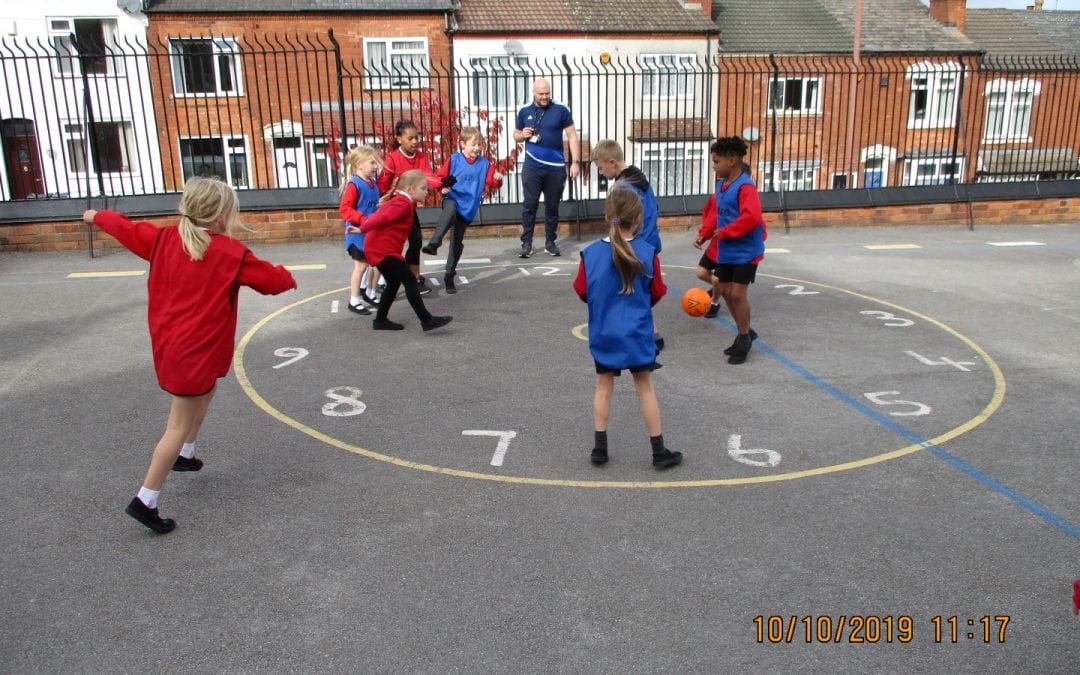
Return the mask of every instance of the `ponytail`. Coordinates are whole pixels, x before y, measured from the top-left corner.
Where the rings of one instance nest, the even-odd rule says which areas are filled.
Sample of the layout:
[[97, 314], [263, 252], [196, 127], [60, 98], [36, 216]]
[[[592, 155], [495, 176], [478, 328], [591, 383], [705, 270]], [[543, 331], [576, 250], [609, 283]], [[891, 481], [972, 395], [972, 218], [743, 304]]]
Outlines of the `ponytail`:
[[635, 191], [624, 187], [616, 186], [610, 193], [605, 204], [605, 217], [609, 222], [613, 262], [620, 276], [622, 283], [621, 294], [633, 294], [633, 282], [637, 276], [645, 274], [645, 265], [636, 255], [624, 233], [636, 233], [642, 220], [643, 207], [639, 196]]
[[184, 249], [194, 261], [202, 260], [211, 242], [211, 236], [206, 228], [220, 228], [223, 234], [230, 235], [238, 223], [238, 203], [236, 194], [231, 187], [219, 179], [195, 177], [187, 181], [179, 207], [180, 218], [178, 227]]

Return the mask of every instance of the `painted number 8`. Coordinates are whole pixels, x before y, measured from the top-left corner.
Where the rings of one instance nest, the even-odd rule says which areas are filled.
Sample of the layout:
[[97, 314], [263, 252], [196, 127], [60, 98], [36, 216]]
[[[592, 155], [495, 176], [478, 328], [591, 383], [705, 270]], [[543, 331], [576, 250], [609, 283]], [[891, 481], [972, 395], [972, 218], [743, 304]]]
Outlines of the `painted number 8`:
[[[366, 404], [358, 399], [363, 394], [359, 388], [348, 386], [341, 386], [326, 390], [325, 395], [333, 401], [322, 406], [322, 413], [327, 416], [338, 417], [343, 417], [361, 414], [366, 410]], [[347, 392], [348, 396], [337, 393], [342, 391]]]

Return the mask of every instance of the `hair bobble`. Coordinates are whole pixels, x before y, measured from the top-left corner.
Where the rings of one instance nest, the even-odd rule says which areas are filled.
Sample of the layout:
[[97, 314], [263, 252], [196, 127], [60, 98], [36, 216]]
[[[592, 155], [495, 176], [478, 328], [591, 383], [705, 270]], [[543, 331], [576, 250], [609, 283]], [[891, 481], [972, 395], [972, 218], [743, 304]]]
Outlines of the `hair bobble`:
[[613, 217], [610, 221], [610, 224], [614, 226], [620, 226], [621, 224], [621, 219], [617, 217]]

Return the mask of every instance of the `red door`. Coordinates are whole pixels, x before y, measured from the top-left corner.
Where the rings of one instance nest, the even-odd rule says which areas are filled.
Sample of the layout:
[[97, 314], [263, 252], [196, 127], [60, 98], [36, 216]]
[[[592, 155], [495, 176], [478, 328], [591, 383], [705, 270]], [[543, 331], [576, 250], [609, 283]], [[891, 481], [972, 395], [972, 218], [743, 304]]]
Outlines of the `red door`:
[[34, 121], [25, 119], [9, 119], [0, 122], [0, 134], [2, 138], [10, 190], [13, 199], [24, 199], [45, 194], [41, 163], [37, 145]]

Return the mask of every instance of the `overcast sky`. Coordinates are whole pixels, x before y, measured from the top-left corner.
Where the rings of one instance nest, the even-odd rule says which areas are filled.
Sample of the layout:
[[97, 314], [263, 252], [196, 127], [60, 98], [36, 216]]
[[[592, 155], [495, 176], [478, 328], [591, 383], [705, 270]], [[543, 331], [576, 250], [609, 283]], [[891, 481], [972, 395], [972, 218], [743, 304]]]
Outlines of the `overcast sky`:
[[[1035, 4], [1030, 0], [967, 0], [967, 7], [972, 8], [994, 8], [1025, 9], [1027, 6]], [[1080, 0], [1045, 0], [1044, 5], [1044, 10], [1080, 10]], [[928, 4], [928, 0], [922, 0], [923, 4]]]

